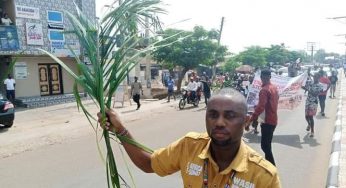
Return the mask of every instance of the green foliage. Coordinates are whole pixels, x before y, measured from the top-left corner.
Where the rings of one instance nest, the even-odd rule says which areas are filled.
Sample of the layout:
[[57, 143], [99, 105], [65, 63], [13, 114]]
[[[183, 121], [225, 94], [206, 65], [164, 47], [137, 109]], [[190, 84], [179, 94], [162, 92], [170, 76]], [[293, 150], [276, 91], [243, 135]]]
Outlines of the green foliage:
[[162, 35], [163, 38], [171, 37], [171, 38], [157, 44], [160, 45], [165, 45], [164, 47], [156, 48], [156, 50], [152, 52], [153, 59], [160, 63], [165, 67], [169, 68], [182, 67], [183, 69], [182, 74], [178, 83], [178, 90], [180, 89], [182, 77], [186, 72], [187, 70], [196, 68], [200, 64], [207, 65], [211, 65], [217, 60], [222, 62], [227, 51], [227, 48], [223, 46], [219, 47], [217, 43], [218, 33], [216, 30], [207, 31], [202, 26], [196, 26], [193, 31], [186, 31], [174, 29], [168, 29], [163, 32]]
[[246, 65], [250, 65], [254, 67], [262, 67], [266, 65], [267, 64], [266, 59], [267, 53], [268, 53], [266, 49], [258, 46], [252, 46], [250, 47], [249, 47], [238, 55], [235, 58], [236, 61], [241, 62]]
[[289, 58], [289, 51], [285, 48], [284, 44], [280, 44], [282, 45], [271, 45], [270, 49], [269, 47], [268, 50], [268, 54], [266, 58], [267, 63], [268, 62], [271, 62], [283, 65], [283, 64], [287, 63], [290, 59]]
[[314, 55], [314, 60], [319, 63], [323, 63], [325, 61], [325, 57], [326, 57], [328, 56], [326, 52], [324, 51], [326, 50], [321, 49], [319, 51], [318, 49]]
[[[153, 46], [148, 46], [145, 48], [136, 48], [140, 45], [141, 39], [138, 35], [140, 26], [145, 27], [147, 18], [152, 26], [160, 26], [157, 14], [165, 11], [159, 7], [161, 0], [124, 0], [123, 3], [108, 13], [101, 21], [100, 25], [91, 21], [76, 6], [77, 12], [77, 16], [67, 12], [65, 13], [69, 19], [73, 28], [69, 33], [76, 35], [88, 58], [91, 63], [91, 67], [87, 67], [79, 57], [75, 58], [79, 74], [74, 73], [66, 64], [49, 52], [40, 49], [52, 58], [64, 68], [75, 80], [74, 92], [78, 106], [85, 114], [91, 125], [93, 125], [91, 120], [96, 118], [88, 112], [87, 108], [83, 105], [78, 93], [78, 86], [82, 87], [97, 104], [105, 120], [105, 108], [111, 108], [112, 97], [118, 87], [123, 81], [127, 72], [135, 66], [140, 55], [151, 50]], [[107, 150], [106, 153], [106, 160], [107, 179], [108, 187], [120, 188], [119, 176], [110, 140], [114, 139], [108, 130], [103, 130], [103, 137], [105, 141]], [[133, 140], [116, 135], [119, 140], [130, 143], [142, 148], [146, 151], [150, 151]], [[119, 38], [120, 34], [122, 41], [119, 48], [115, 48], [117, 44], [113, 39]], [[94, 129], [97, 132], [98, 123]], [[102, 128], [105, 122], [104, 120], [101, 124]]]
[[241, 65], [242, 65], [241, 63], [236, 61], [236, 58], [232, 58], [228, 59], [222, 67], [222, 69], [224, 72], [228, 72], [231, 73], [235, 72], [235, 69]]

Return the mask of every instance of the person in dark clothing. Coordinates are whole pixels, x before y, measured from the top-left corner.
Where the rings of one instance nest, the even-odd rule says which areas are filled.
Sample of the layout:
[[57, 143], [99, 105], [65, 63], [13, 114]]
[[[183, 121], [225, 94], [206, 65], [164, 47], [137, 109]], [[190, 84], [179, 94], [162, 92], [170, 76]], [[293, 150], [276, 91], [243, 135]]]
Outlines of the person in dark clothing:
[[210, 87], [207, 81], [203, 80], [201, 80], [203, 93], [205, 100], [205, 101], [206, 106], [211, 95], [211, 92]]
[[261, 147], [265, 155], [265, 159], [269, 160], [275, 166], [275, 161], [273, 156], [272, 151], [271, 145], [274, 131], [276, 127], [278, 119], [277, 113], [279, 97], [277, 87], [270, 82], [271, 76], [271, 71], [266, 69], [261, 71], [262, 87], [259, 94], [259, 101], [246, 127], [247, 130], [251, 122], [256, 122], [261, 113], [265, 113], [264, 121], [261, 125]]
[[335, 98], [336, 85], [338, 80], [337, 74], [338, 73], [333, 71], [331, 77], [330, 75], [329, 79], [331, 83], [330, 88], [330, 94], [329, 98]]

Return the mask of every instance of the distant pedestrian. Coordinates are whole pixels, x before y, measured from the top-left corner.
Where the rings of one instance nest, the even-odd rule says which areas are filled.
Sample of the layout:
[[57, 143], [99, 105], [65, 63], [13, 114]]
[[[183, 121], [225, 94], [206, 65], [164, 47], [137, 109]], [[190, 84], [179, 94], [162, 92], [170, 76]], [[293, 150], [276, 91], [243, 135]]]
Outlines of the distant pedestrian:
[[[257, 121], [260, 114], [265, 113], [264, 121], [261, 125], [261, 147], [265, 155], [265, 159], [269, 161], [275, 166], [275, 161], [272, 152], [272, 147], [271, 147], [273, 135], [275, 129], [278, 121], [277, 111], [278, 107], [279, 96], [278, 92], [277, 87], [270, 82], [271, 76], [271, 71], [267, 69], [261, 70], [262, 87], [259, 94], [259, 101], [255, 108], [255, 110], [250, 119], [249, 123]], [[246, 125], [247, 130], [250, 124]]]
[[202, 85], [202, 89], [205, 101], [206, 106], [208, 103], [208, 101], [211, 96], [211, 91], [209, 82], [206, 80], [201, 80]]
[[305, 118], [308, 124], [306, 130], [309, 131], [311, 130], [310, 138], [314, 136], [315, 129], [314, 128], [314, 118], [312, 118], [316, 115], [318, 106], [318, 97], [319, 93], [323, 91], [323, 87], [319, 82], [319, 77], [320, 77], [318, 73], [316, 73], [313, 78], [313, 83], [307, 85], [307, 84], [302, 88], [306, 91], [308, 91], [308, 95], [306, 99], [305, 108]]
[[174, 100], [176, 100], [175, 94], [174, 93], [174, 89], [175, 83], [173, 79], [172, 80], [172, 76], [170, 76], [167, 82], [168, 94], [168, 101], [166, 102], [170, 102], [170, 98], [173, 94]]
[[323, 91], [319, 94], [319, 97], [318, 95], [321, 111], [321, 115], [324, 116], [325, 116], [325, 105], [326, 97], [328, 90], [330, 87], [331, 83], [329, 79], [327, 77], [326, 73], [322, 70], [320, 71], [319, 72], [320, 77], [319, 79], [320, 85], [321, 83], [323, 87]]
[[137, 109], [136, 109], [137, 111], [140, 107], [141, 106], [140, 101], [140, 94], [144, 95], [143, 94], [143, 91], [142, 86], [140, 82], [138, 82], [138, 77], [134, 77], [135, 81], [131, 84], [131, 94], [133, 97], [134, 102], [138, 103], [137, 104]]
[[330, 87], [330, 94], [329, 98], [335, 98], [336, 85], [338, 80], [337, 73], [336, 71], [332, 71], [332, 74], [329, 78], [331, 84]]
[[4, 84], [6, 89], [6, 95], [7, 99], [11, 101], [13, 104], [15, 100], [15, 85], [16, 85], [15, 81], [10, 74], [8, 74], [8, 78], [4, 80]]

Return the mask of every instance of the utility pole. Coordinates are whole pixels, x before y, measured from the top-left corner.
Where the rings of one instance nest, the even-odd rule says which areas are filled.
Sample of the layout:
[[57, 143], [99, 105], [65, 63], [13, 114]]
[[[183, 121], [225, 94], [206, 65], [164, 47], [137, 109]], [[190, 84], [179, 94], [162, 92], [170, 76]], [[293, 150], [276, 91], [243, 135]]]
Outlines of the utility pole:
[[311, 63], [315, 65], [314, 60], [314, 51], [316, 44], [315, 42], [307, 42], [307, 50], [310, 51], [311, 51]]
[[[221, 22], [219, 34], [218, 39], [218, 47], [220, 47], [221, 37], [223, 29], [224, 21], [224, 17], [222, 17]], [[218, 61], [215, 56], [215, 63], [212, 68], [212, 77], [214, 80], [216, 73], [216, 67], [218, 63]]]

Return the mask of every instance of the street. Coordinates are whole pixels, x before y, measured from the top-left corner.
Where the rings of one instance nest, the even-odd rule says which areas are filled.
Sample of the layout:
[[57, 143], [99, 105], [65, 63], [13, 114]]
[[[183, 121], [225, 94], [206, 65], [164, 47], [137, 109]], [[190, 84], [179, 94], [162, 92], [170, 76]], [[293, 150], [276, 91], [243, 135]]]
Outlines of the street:
[[[107, 187], [105, 167], [101, 159], [97, 149], [95, 133], [82, 115], [73, 107], [52, 110], [44, 108], [18, 112], [14, 128], [6, 131], [0, 131], [0, 187], [9, 188], [25, 187], [30, 188], [56, 188], [81, 187], [86, 188]], [[304, 104], [292, 111], [279, 111], [279, 124], [274, 132], [273, 151], [283, 187], [307, 188], [305, 187], [321, 188], [325, 187], [333, 131], [336, 112], [337, 99], [328, 99], [326, 103], [326, 118], [319, 115], [315, 116], [315, 137], [310, 139], [305, 129], [307, 124], [304, 115]], [[178, 110], [178, 100], [168, 104], [163, 100], [157, 102], [160, 106], [149, 111], [131, 111], [123, 113], [127, 127], [137, 141], [153, 149], [165, 146], [183, 136], [189, 131], [204, 132], [205, 128], [204, 117], [206, 105], [202, 104], [197, 108], [189, 108], [189, 106], [184, 110]], [[128, 156], [124, 154], [137, 188], [155, 187], [172, 188], [183, 187], [179, 172], [163, 178], [153, 174], [146, 174], [140, 171], [130, 162]], [[114, 151], [120, 173], [127, 181], [130, 187], [134, 187], [127, 172], [127, 168], [120, 152], [121, 145], [114, 143]], [[251, 132], [245, 133], [243, 138], [250, 146], [263, 155], [260, 146], [260, 135], [256, 135]], [[100, 146], [103, 147], [103, 139]], [[144, 109], [146, 104], [142, 104]]]

